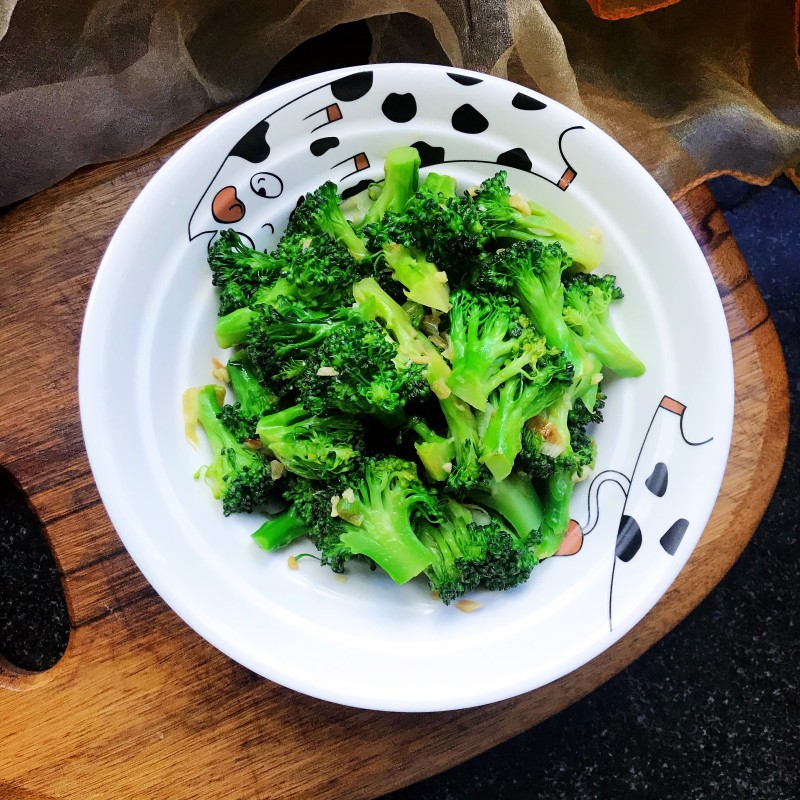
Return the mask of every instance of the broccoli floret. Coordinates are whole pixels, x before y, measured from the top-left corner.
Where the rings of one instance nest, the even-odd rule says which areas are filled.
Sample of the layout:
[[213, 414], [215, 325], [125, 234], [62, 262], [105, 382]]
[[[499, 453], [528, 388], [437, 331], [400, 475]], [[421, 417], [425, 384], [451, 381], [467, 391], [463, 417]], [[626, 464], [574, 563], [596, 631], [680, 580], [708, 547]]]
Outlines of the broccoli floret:
[[452, 470], [455, 457], [455, 446], [452, 439], [440, 436], [431, 430], [423, 419], [414, 419], [410, 426], [420, 439], [414, 445], [416, 452], [427, 473], [433, 480], [441, 482], [447, 480]]
[[557, 242], [566, 250], [571, 260], [588, 271], [595, 269], [603, 259], [603, 249], [599, 240], [588, 233], [581, 233], [571, 225], [545, 209], [517, 194], [513, 196], [506, 182], [507, 173], [501, 170], [493, 177], [483, 182], [473, 198], [483, 229], [488, 232], [497, 240], [538, 241], [546, 245]]
[[[425, 254], [417, 248], [411, 248], [386, 240], [380, 250], [383, 261], [390, 270], [391, 277], [403, 286], [405, 296], [410, 300], [440, 311], [447, 312], [451, 307], [447, 274], [426, 258]], [[375, 246], [376, 240], [374, 237], [371, 241], [371, 246]]]
[[411, 147], [399, 147], [393, 149], [388, 153], [384, 163], [384, 180], [380, 193], [365, 215], [362, 224], [366, 226], [379, 222], [387, 212], [400, 212], [417, 190], [419, 182], [419, 169], [421, 161], [418, 151]]
[[427, 190], [440, 197], [440, 202], [456, 197], [457, 183], [453, 177], [433, 172], [429, 172], [423, 183]]
[[523, 429], [522, 448], [518, 461], [520, 468], [535, 479], [547, 479], [558, 469], [563, 469], [571, 472], [575, 481], [587, 477], [594, 465], [596, 457], [596, 444], [588, 429], [590, 425], [602, 422], [602, 410], [606, 399], [604, 394], [598, 392], [593, 409], [590, 411], [582, 400], [578, 400], [568, 412], [566, 425], [569, 446], [556, 440], [559, 434], [544, 416], [540, 415], [529, 420]]
[[321, 480], [351, 470], [355, 465], [363, 449], [363, 428], [355, 418], [338, 415], [316, 416], [299, 404], [262, 417], [256, 425], [256, 432], [265, 449], [293, 473], [302, 477]]
[[529, 369], [543, 352], [544, 340], [528, 322], [518, 305], [504, 298], [484, 296], [462, 288], [452, 295], [449, 335], [452, 346], [452, 372], [447, 384], [455, 395], [480, 411], [485, 410], [489, 395], [505, 381]]
[[259, 451], [239, 442], [235, 435], [220, 420], [221, 400], [225, 393], [221, 386], [209, 385], [198, 389], [198, 420], [205, 431], [212, 449], [213, 457], [211, 463], [198, 471], [198, 477], [202, 476], [211, 489], [215, 498], [222, 499], [223, 513], [227, 515], [236, 512], [250, 512], [272, 499], [273, 480], [269, 463]]
[[384, 223], [391, 228], [391, 239], [408, 248], [413, 248], [426, 254], [428, 259], [448, 275], [449, 282], [458, 285], [468, 283], [472, 275], [472, 266], [488, 240], [478, 216], [477, 209], [468, 197], [459, 197], [441, 192], [442, 184], [434, 180], [422, 184], [403, 210], [402, 214], [388, 216]]
[[315, 234], [326, 234], [347, 249], [355, 260], [359, 261], [368, 257], [368, 253], [365, 243], [346, 219], [339, 206], [340, 200], [335, 184], [328, 181], [314, 191], [307, 194], [291, 215], [285, 235], [290, 237], [296, 235], [307, 236]]
[[362, 470], [348, 475], [348, 485], [334, 505], [334, 510], [342, 524], [338, 539], [350, 553], [365, 556], [387, 572], [396, 583], [404, 583], [419, 574], [431, 564], [432, 556], [416, 535], [414, 525], [417, 519], [423, 518], [433, 522], [438, 521], [437, 498], [434, 492], [420, 483], [414, 464], [398, 458], [388, 457], [366, 459]]
[[465, 490], [484, 478], [485, 468], [480, 464], [478, 426], [477, 421], [469, 406], [453, 395], [447, 384], [451, 371], [449, 366], [435, 346], [418, 330], [414, 327], [405, 311], [383, 291], [374, 279], [368, 277], [354, 286], [354, 295], [359, 308], [366, 318], [379, 319], [396, 341], [400, 356], [424, 366], [426, 380], [439, 401], [448, 429], [448, 438], [452, 439], [455, 451], [455, 462], [447, 480], [448, 486], [457, 491]]
[[350, 325], [360, 323], [360, 315], [350, 307], [342, 307], [329, 312], [311, 309], [293, 301], [285, 301], [277, 308], [259, 308], [251, 319], [246, 330], [246, 353], [260, 382], [273, 388], [280, 395], [285, 394], [300, 375], [304, 374], [307, 360], [313, 357], [326, 340], [336, 332], [345, 329]]
[[638, 377], [646, 371], [644, 365], [620, 338], [614, 329], [609, 316], [609, 308], [612, 302], [623, 298], [623, 291], [616, 286], [615, 276], [610, 275], [600, 276], [588, 274], [577, 274], [567, 278], [565, 282], [563, 315], [567, 324], [579, 339], [586, 351], [596, 356], [604, 367], [608, 367], [622, 377]]
[[255, 427], [258, 419], [277, 408], [278, 398], [276, 394], [258, 382], [254, 374], [245, 350], [240, 350], [229, 359], [226, 367], [235, 399], [234, 403], [224, 405], [219, 417], [241, 442], [256, 438]]
[[538, 561], [533, 551], [523, 540], [501, 523], [499, 519], [488, 514], [474, 515], [472, 509], [453, 500], [447, 500], [441, 507], [442, 520], [437, 526], [425, 522], [421, 524], [419, 538], [432, 553], [432, 562], [425, 572], [431, 588], [446, 605], [481, 585], [490, 590], [509, 589], [526, 581]]
[[294, 298], [308, 305], [324, 308], [330, 308], [347, 303], [352, 296], [352, 285], [364, 275], [365, 262], [358, 262], [345, 247], [327, 234], [295, 233], [282, 237], [275, 254], [283, 265], [281, 274], [288, 284], [285, 288], [284, 296]]
[[496, 480], [502, 480], [509, 475], [522, 448], [522, 432], [527, 421], [563, 400], [566, 393], [570, 391], [573, 381], [573, 368], [561, 352], [554, 350], [545, 352], [530, 372], [513, 376], [492, 393], [489, 400], [488, 422], [483, 435], [481, 447], [481, 458]]
[[304, 404], [316, 413], [334, 410], [350, 413], [364, 413], [376, 416], [385, 424], [393, 427], [403, 422], [406, 403], [426, 398], [431, 393], [421, 365], [399, 356], [397, 347], [376, 322], [357, 318], [348, 325], [334, 331], [308, 358], [305, 370], [297, 382], [299, 396]]
[[468, 496], [471, 501], [495, 511], [505, 519], [522, 541], [532, 545], [540, 539], [540, 530], [544, 516], [544, 508], [529, 476], [521, 472], [515, 472], [502, 480], [491, 479], [472, 489]]
[[322, 484], [289, 473], [281, 479], [282, 497], [288, 504], [286, 509], [264, 522], [252, 536], [256, 543], [265, 550], [272, 551], [282, 548], [304, 535], [314, 538], [316, 530], [325, 518], [330, 516], [330, 502]]
[[221, 317], [239, 308], [248, 306], [254, 294], [259, 290], [272, 285], [279, 276], [281, 267], [280, 263], [271, 255], [254, 249], [245, 244], [238, 233], [231, 229], [220, 231], [218, 239], [212, 244], [208, 254], [208, 263], [212, 273], [212, 284], [220, 288], [219, 305], [219, 313]]

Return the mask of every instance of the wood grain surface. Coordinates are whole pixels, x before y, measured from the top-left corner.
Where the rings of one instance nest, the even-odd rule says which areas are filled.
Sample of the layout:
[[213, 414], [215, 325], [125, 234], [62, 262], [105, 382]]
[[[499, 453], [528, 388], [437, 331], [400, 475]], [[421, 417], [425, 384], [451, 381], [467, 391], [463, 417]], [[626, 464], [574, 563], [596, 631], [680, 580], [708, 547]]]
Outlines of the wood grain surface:
[[[0, 249], [4, 279], [0, 288], [0, 392], [5, 404], [0, 419], [0, 464], [16, 476], [42, 520], [63, 578], [72, 624], [69, 646], [63, 659], [51, 671], [33, 676], [0, 665], [0, 796], [1, 800], [99, 799], [218, 800], [372, 798], [453, 766], [548, 718], [602, 684], [657, 642], [702, 600], [739, 557], [763, 514], [781, 471], [788, 431], [788, 390], [780, 346], [763, 300], [707, 187], [695, 189], [677, 204], [706, 254], [725, 308], [735, 359], [736, 393], [735, 422], [731, 455], [717, 506], [695, 552], [675, 583], [648, 616], [616, 645], [570, 675], [525, 696], [471, 710], [431, 714], [398, 714], [356, 710], [308, 698], [261, 678], [228, 659], [188, 628], [156, 595], [127, 554], [106, 515], [91, 475], [81, 435], [77, 394], [77, 357], [84, 306], [101, 256], [122, 215], [149, 178], [175, 149], [214, 117], [209, 115], [135, 158], [85, 170], [0, 217]], [[21, 382], [16, 357], [22, 350], [30, 366]]]

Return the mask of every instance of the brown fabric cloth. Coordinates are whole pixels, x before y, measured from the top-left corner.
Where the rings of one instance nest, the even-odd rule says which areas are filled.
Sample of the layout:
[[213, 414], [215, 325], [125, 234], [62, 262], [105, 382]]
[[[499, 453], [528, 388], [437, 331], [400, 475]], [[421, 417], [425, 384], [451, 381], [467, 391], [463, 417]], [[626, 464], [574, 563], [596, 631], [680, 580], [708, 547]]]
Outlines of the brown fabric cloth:
[[672, 196], [711, 175], [729, 172], [762, 184], [800, 164], [800, 65], [797, 46], [798, 6], [788, 0], [495, 0], [479, 3], [468, 0], [352, 0], [347, 4], [316, 0], [115, 0], [0, 0], [0, 141], [2, 145], [0, 207], [51, 185], [81, 166], [139, 152], [207, 110], [244, 99], [256, 90], [272, 67], [296, 46], [338, 24], [367, 19], [374, 37], [372, 60], [449, 63], [503, 76], [535, 88], [586, 115], [629, 149]]

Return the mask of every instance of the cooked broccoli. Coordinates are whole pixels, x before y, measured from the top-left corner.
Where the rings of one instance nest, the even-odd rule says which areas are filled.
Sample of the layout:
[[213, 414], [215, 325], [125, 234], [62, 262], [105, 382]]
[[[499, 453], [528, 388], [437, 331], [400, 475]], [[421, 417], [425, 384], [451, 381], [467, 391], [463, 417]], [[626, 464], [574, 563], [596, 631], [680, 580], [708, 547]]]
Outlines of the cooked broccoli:
[[235, 399], [234, 403], [224, 405], [219, 417], [240, 442], [256, 438], [255, 427], [259, 418], [276, 409], [279, 401], [275, 393], [257, 381], [245, 350], [240, 350], [229, 359], [226, 367]]
[[488, 513], [480, 513], [451, 499], [441, 504], [441, 522], [437, 525], [426, 522], [421, 523], [419, 537], [432, 555], [431, 565], [424, 570], [431, 588], [446, 605], [482, 585], [487, 589], [496, 590], [509, 589], [526, 581], [538, 560], [533, 552], [523, 540]]
[[304, 535], [313, 536], [313, 531], [318, 524], [318, 520], [330, 515], [330, 503], [321, 485], [310, 480], [289, 474], [280, 480], [283, 487], [282, 497], [288, 504], [286, 508], [263, 523], [251, 536], [263, 550], [272, 551], [282, 548]]
[[335, 184], [328, 181], [312, 192], [305, 195], [302, 203], [295, 209], [290, 218], [285, 235], [290, 237], [296, 234], [303, 236], [318, 234], [326, 234], [345, 247], [355, 259], [359, 261], [369, 256], [365, 243], [345, 217], [339, 206], [340, 199]]
[[603, 259], [603, 249], [600, 241], [589, 233], [581, 233], [571, 225], [545, 209], [517, 194], [513, 195], [506, 183], [507, 172], [501, 171], [481, 184], [473, 199], [484, 230], [497, 240], [538, 241], [546, 245], [557, 241], [567, 252], [571, 260], [588, 271], [595, 269]]
[[574, 487], [571, 470], [558, 469], [546, 481], [543, 499], [544, 513], [540, 530], [541, 536], [539, 541], [534, 544], [534, 550], [539, 559], [550, 557], [556, 553], [562, 542], [570, 521], [569, 506]]
[[244, 243], [240, 235], [232, 229], [220, 231], [218, 238], [209, 249], [208, 263], [212, 273], [212, 284], [220, 288], [219, 305], [219, 312], [221, 316], [248, 305], [256, 292], [272, 285], [280, 274], [281, 264], [271, 255], [254, 249]]
[[556, 404], [562, 403], [566, 393], [570, 391], [573, 381], [573, 368], [560, 351], [552, 350], [543, 353], [530, 372], [514, 375], [503, 383], [490, 395], [488, 418], [481, 445], [481, 460], [488, 468], [496, 480], [502, 480], [509, 475], [522, 448], [522, 431], [527, 421]]
[[353, 469], [363, 449], [363, 428], [357, 419], [340, 415], [316, 416], [299, 404], [262, 417], [256, 425], [256, 432], [265, 449], [293, 473], [309, 479], [327, 479], [334, 475]]
[[311, 309], [294, 301], [283, 301], [279, 308], [259, 308], [249, 322], [245, 332], [246, 351], [255, 372], [261, 382], [274, 388], [278, 394], [284, 394], [288, 387], [287, 383], [302, 374], [306, 366], [306, 360], [312, 357], [326, 340], [336, 332], [361, 321], [358, 313], [348, 306], [337, 308], [330, 312]]
[[419, 574], [431, 564], [432, 555], [415, 534], [414, 525], [417, 519], [426, 519], [431, 522], [438, 521], [437, 499], [435, 493], [420, 482], [414, 464], [395, 457], [365, 459], [363, 469], [348, 475], [348, 486], [334, 502], [333, 511], [343, 523], [338, 538], [351, 554], [364, 555], [389, 574], [396, 583], [404, 583]]
[[361, 312], [368, 318], [379, 319], [397, 342], [399, 354], [412, 362], [423, 364], [425, 376], [434, 394], [438, 399], [448, 427], [448, 438], [452, 439], [455, 452], [455, 460], [447, 482], [452, 489], [459, 491], [469, 488], [484, 477], [485, 469], [480, 462], [478, 428], [475, 417], [468, 405], [453, 395], [447, 384], [451, 371], [447, 363], [439, 351], [427, 337], [414, 327], [405, 311], [383, 291], [374, 279], [368, 277], [354, 286], [354, 295]]
[[208, 385], [198, 389], [198, 420], [205, 431], [212, 449], [213, 458], [210, 464], [202, 468], [198, 473], [210, 487], [215, 498], [222, 500], [224, 515], [236, 512], [249, 512], [266, 503], [272, 498], [273, 481], [269, 464], [260, 452], [238, 441], [235, 435], [224, 425], [219, 416], [222, 409], [220, 396], [224, 396], [224, 390], [220, 386]]
[[485, 410], [490, 394], [510, 378], [530, 369], [543, 351], [544, 340], [528, 322], [518, 305], [512, 301], [498, 297], [488, 297], [462, 288], [451, 296], [453, 305], [449, 318], [449, 337], [452, 344], [453, 364], [448, 384], [454, 394], [480, 411]]
[[420, 439], [414, 445], [416, 452], [428, 475], [435, 481], [446, 481], [452, 471], [455, 457], [455, 445], [452, 439], [440, 436], [431, 430], [423, 419], [414, 419], [411, 424], [411, 428]]
[[468, 498], [479, 505], [492, 509], [502, 516], [522, 540], [528, 544], [532, 544], [538, 541], [544, 516], [544, 508], [529, 476], [521, 472], [515, 472], [502, 480], [489, 479], [469, 492]]
[[327, 234], [311, 235], [300, 233], [283, 236], [275, 253], [282, 263], [281, 276], [285, 279], [284, 296], [294, 298], [306, 304], [324, 308], [331, 308], [346, 304], [352, 296], [352, 285], [364, 275], [365, 264], [356, 260], [347, 248]]
[[401, 212], [410, 198], [414, 195], [418, 187], [419, 181], [419, 169], [421, 160], [418, 151], [411, 147], [399, 147], [393, 149], [387, 154], [384, 164], [384, 180], [379, 194], [363, 218], [362, 225], [366, 226], [380, 222], [388, 212]]
[[600, 276], [580, 273], [567, 278], [565, 285], [563, 316], [567, 324], [579, 339], [586, 351], [596, 356], [604, 367], [608, 367], [621, 377], [638, 377], [645, 372], [645, 366], [620, 338], [614, 329], [609, 314], [609, 307], [613, 301], [622, 299], [624, 293], [616, 285], [615, 275]]
[[448, 311], [450, 307], [446, 274], [434, 263], [428, 260], [425, 253], [408, 241], [408, 234], [404, 212], [405, 206], [414, 197], [418, 187], [419, 153], [413, 148], [398, 148], [390, 152], [385, 165], [385, 179], [381, 193], [364, 218], [364, 232], [369, 248], [389, 270], [392, 278], [406, 288], [404, 294], [408, 299], [441, 311]]
[[222, 386], [192, 390], [183, 398], [187, 435], [194, 442], [192, 421], [201, 420], [214, 450], [214, 462], [200, 470], [228, 513], [263, 507], [279, 493], [288, 505], [252, 534], [259, 547], [272, 551], [305, 536], [315, 545], [321, 563], [340, 573], [351, 560], [364, 561], [401, 584], [422, 573], [445, 604], [476, 588], [506, 589], [526, 581], [537, 562], [557, 552], [567, 528], [572, 487], [593, 469], [597, 455], [592, 426], [601, 420], [605, 397], [600, 388], [605, 368], [622, 377], [641, 375], [644, 367], [611, 326], [610, 305], [623, 296], [613, 276], [587, 274], [603, 259], [600, 242], [511, 191], [504, 171], [461, 194], [453, 177], [431, 172], [420, 182], [420, 155], [414, 147], [402, 147], [387, 154], [382, 182], [358, 184], [359, 191], [344, 201], [331, 181], [302, 197], [277, 245], [267, 254], [248, 246], [237, 232], [224, 230], [209, 252], [209, 264], [221, 304], [215, 330], [219, 346], [236, 348], [227, 367], [235, 400], [226, 406]]
[[308, 357], [305, 369], [297, 382], [298, 391], [303, 404], [316, 413], [333, 410], [374, 415], [390, 426], [395, 426], [404, 420], [404, 408], [410, 402], [423, 399], [431, 393], [421, 366], [401, 356], [396, 345], [376, 322], [359, 318], [334, 331]]

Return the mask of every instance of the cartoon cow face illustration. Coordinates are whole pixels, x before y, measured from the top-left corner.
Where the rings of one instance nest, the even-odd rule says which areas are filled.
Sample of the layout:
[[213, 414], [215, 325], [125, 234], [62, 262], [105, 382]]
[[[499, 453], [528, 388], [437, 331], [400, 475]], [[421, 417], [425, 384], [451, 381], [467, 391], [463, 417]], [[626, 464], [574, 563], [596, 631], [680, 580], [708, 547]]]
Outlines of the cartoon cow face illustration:
[[[267, 114], [236, 141], [212, 177], [189, 222], [190, 241], [207, 234], [209, 244], [220, 229], [233, 228], [257, 247], [265, 247], [284, 226], [297, 197], [286, 198], [287, 184], [304, 183], [302, 191], [309, 191], [328, 179], [336, 183], [345, 197], [382, 175], [382, 159], [390, 146], [409, 144], [419, 149], [423, 168], [448, 163], [487, 163], [486, 177], [501, 168], [531, 174], [565, 191], [577, 175], [562, 150], [565, 137], [582, 126], [572, 126], [556, 136], [540, 134], [536, 122], [552, 112], [543, 101], [508, 85], [507, 112], [519, 117], [519, 128], [536, 138], [536, 162], [523, 147], [511, 147], [490, 160], [475, 159], [476, 152], [485, 153], [485, 148], [475, 148], [483, 133], [495, 134], [488, 110], [488, 93], [492, 91], [492, 106], [496, 101], [497, 85], [487, 86], [476, 76], [444, 71], [433, 75], [423, 97], [404, 90], [393, 71], [377, 69], [354, 72], [304, 92]], [[414, 134], [414, 119], [449, 119], [449, 127], [443, 125], [440, 133]], [[382, 135], [374, 135], [376, 118], [385, 120], [395, 137], [387, 145], [386, 126], [381, 124]], [[552, 123], [540, 127], [552, 131]]]
[[[698, 480], [703, 480], [715, 457], [712, 448], [702, 446], [712, 442], [711, 438], [698, 442], [689, 441], [682, 430], [686, 405], [668, 396], [664, 396], [651, 419], [630, 476], [618, 470], [604, 470], [593, 477], [589, 490], [587, 519], [582, 523], [573, 520], [558, 555], [573, 555], [581, 549], [583, 537], [601, 528], [601, 535], [616, 536], [613, 561], [610, 566], [608, 619], [610, 628], [642, 595], [640, 562], [671, 559], [678, 553], [687, 532], [694, 523], [675, 512], [681, 505], [681, 497], [691, 495]], [[599, 496], [601, 486], [615, 485], [624, 497], [621, 513], [611, 517], [600, 507]]]

